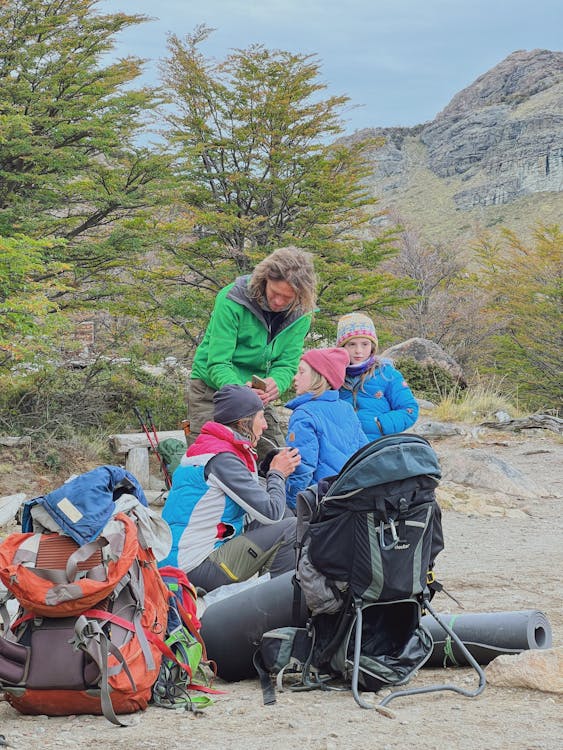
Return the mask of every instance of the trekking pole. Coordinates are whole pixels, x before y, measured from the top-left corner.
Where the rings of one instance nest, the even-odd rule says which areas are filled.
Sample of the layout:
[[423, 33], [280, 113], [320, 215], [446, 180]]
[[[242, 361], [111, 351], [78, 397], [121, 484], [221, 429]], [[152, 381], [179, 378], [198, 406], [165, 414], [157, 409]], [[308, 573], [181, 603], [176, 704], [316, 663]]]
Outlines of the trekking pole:
[[144, 421], [140, 411], [135, 405], [133, 410], [140, 424], [143, 431], [149, 442], [150, 447], [154, 450], [155, 448], [152, 437]]
[[157, 432], [151, 412], [149, 408], [146, 409], [147, 420], [152, 430], [154, 438], [155, 444], [155, 450], [157, 454], [161, 468], [164, 477], [166, 488], [170, 489], [172, 484], [172, 480], [169, 472], [165, 462], [158, 450], [159, 441]]
[[[165, 479], [165, 484], [168, 490], [171, 486], [171, 482], [169, 473], [162, 457], [158, 451], [158, 438], [155, 431], [152, 435], [145, 422], [139, 409], [134, 406], [133, 410], [149, 443], [150, 448], [156, 453], [159, 463]], [[155, 443], [155, 436], [157, 441]], [[148, 409], [147, 412], [149, 414]]]
[[146, 415], [147, 423], [152, 432], [154, 439], [155, 444], [158, 446], [158, 436], [157, 432], [151, 412], [149, 408], [146, 408]]

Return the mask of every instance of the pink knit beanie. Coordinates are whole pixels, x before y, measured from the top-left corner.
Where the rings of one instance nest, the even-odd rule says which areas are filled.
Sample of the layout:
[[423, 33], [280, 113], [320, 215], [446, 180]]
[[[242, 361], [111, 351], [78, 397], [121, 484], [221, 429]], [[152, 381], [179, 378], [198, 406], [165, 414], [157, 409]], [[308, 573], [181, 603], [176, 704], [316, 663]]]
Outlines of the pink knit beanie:
[[378, 341], [373, 321], [366, 315], [362, 313], [350, 313], [341, 317], [338, 322], [337, 329], [337, 336], [336, 347], [342, 347], [349, 340], [353, 338], [366, 338], [372, 341], [376, 349], [378, 345]]
[[332, 389], [338, 390], [344, 383], [346, 372], [346, 367], [350, 364], [349, 355], [347, 351], [341, 348], [324, 348], [308, 350], [301, 358], [309, 364], [311, 368], [326, 378]]

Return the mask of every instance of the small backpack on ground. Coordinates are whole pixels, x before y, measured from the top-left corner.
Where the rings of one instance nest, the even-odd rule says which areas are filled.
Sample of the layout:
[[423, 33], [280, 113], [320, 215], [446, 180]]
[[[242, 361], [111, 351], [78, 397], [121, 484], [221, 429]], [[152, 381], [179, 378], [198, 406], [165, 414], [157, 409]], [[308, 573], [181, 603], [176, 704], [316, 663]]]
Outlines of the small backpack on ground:
[[[82, 541], [85, 534], [90, 540], [80, 545], [70, 534], [45, 530], [12, 533], [0, 545], [0, 578], [6, 590], [0, 602], [4, 630], [0, 634], [0, 686], [11, 705], [24, 714], [68, 715], [75, 714], [103, 714], [116, 725], [127, 724], [117, 716], [145, 709], [152, 696], [152, 687], [159, 673], [169, 606], [169, 592], [161, 577], [151, 548], [145, 544], [147, 527], [142, 533], [132, 514], [117, 512], [98, 530], [86, 511], [86, 505], [92, 504], [105, 520], [108, 510], [103, 500], [108, 489], [106, 478], [123, 480], [117, 467], [102, 467], [103, 471], [94, 470], [93, 479], [103, 478], [104, 491], [99, 495], [94, 492], [87, 503], [82, 492], [74, 494], [73, 489], [94, 486], [86, 474], [39, 502], [29, 501], [40, 518], [50, 523], [54, 514], [65, 515], [65, 529]], [[16, 600], [18, 609], [15, 618], [9, 616], [9, 599]], [[140, 505], [135, 497], [128, 496], [133, 505]]]
[[[359, 697], [359, 689], [375, 692], [383, 686], [398, 686], [406, 683], [429, 658], [433, 647], [432, 637], [421, 624], [422, 609], [430, 606], [431, 592], [429, 586], [436, 557], [443, 548], [440, 510], [434, 492], [442, 473], [436, 455], [425, 438], [403, 433], [381, 438], [363, 447], [350, 458], [339, 474], [299, 494], [297, 499], [298, 557], [296, 580], [311, 615], [306, 629], [275, 630], [264, 634], [255, 662], [263, 684], [265, 701], [273, 703], [270, 675], [280, 673], [288, 652], [298, 676], [296, 689], [325, 687], [335, 678], [351, 686], [355, 700], [362, 708], [372, 707]], [[300, 654], [295, 658], [293, 643], [297, 645]]]
[[164, 462], [171, 477], [185, 455], [187, 448], [186, 442], [175, 438], [166, 438], [158, 443], [157, 447], [157, 451], [161, 458]]
[[216, 665], [207, 658], [205, 646], [200, 633], [201, 624], [197, 616], [197, 592], [183, 571], [172, 566], [165, 566], [160, 569], [160, 574], [170, 593], [170, 598], [165, 643], [167, 650], [164, 654], [158, 676], [153, 688], [153, 702], [160, 707], [171, 708], [183, 707], [188, 710], [199, 710], [213, 702], [210, 695], [220, 692], [211, 688], [216, 672]]

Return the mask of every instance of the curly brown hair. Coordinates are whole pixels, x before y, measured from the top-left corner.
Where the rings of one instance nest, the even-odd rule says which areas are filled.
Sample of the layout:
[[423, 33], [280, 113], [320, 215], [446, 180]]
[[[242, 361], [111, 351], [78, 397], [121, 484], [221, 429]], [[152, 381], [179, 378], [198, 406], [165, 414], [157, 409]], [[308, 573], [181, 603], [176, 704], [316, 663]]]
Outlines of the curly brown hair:
[[252, 274], [248, 285], [248, 289], [253, 299], [260, 302], [264, 299], [267, 281], [284, 281], [289, 284], [295, 293], [296, 297], [290, 309], [301, 308], [305, 314], [314, 311], [316, 300], [316, 285], [317, 281], [314, 269], [312, 254], [294, 246], [288, 246], [282, 248], [278, 248], [260, 262], [255, 268]]

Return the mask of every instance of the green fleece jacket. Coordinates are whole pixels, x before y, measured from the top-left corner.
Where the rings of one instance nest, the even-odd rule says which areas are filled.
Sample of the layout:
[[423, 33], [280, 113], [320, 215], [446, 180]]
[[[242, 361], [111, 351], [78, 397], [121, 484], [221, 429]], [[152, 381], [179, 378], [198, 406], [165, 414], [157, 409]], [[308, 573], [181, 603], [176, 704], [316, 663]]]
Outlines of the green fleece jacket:
[[281, 394], [289, 389], [303, 351], [304, 339], [310, 327], [311, 315], [298, 310], [289, 313], [272, 338], [264, 313], [260, 306], [248, 297], [247, 290], [248, 276], [242, 276], [221, 290], [217, 295], [211, 318], [203, 339], [196, 351], [192, 367], [191, 377], [203, 380], [208, 385], [217, 390], [227, 384], [243, 384], [249, 381], [253, 374], [263, 378], [273, 377]]

